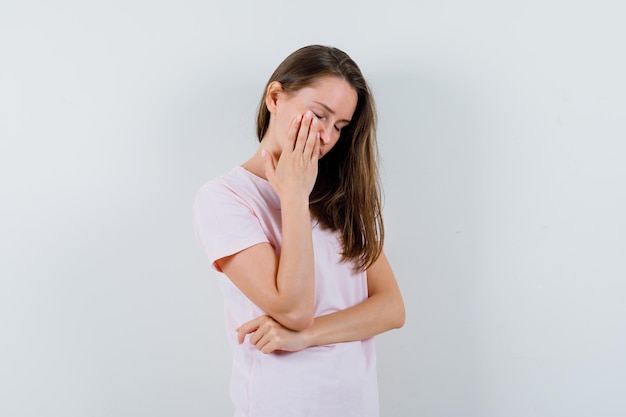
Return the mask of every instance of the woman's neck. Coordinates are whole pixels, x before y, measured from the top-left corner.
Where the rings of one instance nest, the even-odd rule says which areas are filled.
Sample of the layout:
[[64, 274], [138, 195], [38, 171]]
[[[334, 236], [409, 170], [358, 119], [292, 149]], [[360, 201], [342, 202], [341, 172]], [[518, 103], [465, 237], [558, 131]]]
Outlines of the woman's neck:
[[266, 135], [260, 143], [255, 153], [252, 157], [241, 165], [243, 167], [254, 174], [262, 178], [267, 180], [265, 169], [265, 161], [262, 155], [262, 151], [265, 150], [271, 152], [276, 164], [280, 156], [280, 148], [274, 144], [270, 135]]
[[264, 179], [267, 179], [265, 172], [264, 163], [261, 153], [262, 148], [260, 146], [253, 156], [241, 165], [242, 167], [256, 175]]

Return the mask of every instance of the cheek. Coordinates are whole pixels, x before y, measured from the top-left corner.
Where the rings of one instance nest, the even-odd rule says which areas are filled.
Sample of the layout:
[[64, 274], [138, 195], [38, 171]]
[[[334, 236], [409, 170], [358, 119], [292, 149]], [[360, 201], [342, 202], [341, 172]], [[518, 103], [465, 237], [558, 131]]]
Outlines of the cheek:
[[285, 135], [289, 132], [292, 124], [299, 113], [292, 111], [288, 112], [284, 112], [278, 115], [277, 116], [277, 126], [279, 132]]
[[285, 114], [277, 116], [275, 122], [275, 133], [278, 137], [279, 141], [282, 143], [287, 136], [291, 126], [291, 120], [289, 116]]

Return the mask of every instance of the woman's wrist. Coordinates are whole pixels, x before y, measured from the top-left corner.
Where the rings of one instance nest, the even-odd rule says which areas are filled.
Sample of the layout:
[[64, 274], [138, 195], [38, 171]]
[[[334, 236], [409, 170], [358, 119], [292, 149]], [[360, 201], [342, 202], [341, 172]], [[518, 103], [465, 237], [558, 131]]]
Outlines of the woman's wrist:
[[299, 334], [304, 345], [304, 349], [316, 345], [315, 340], [315, 322], [311, 326], [299, 332]]
[[309, 206], [309, 196], [303, 193], [294, 193], [286, 195], [279, 196], [281, 208], [281, 210], [290, 209], [304, 209], [308, 210]]

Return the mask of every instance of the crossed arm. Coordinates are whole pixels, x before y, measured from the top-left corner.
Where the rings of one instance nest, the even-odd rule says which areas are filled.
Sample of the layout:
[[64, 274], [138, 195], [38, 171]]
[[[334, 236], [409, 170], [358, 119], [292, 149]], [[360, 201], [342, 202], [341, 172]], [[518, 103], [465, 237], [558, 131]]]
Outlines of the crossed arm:
[[[264, 309], [269, 315], [259, 317], [241, 325], [237, 330], [239, 342], [243, 343], [246, 335], [250, 334], [249, 342], [266, 354], [277, 350], [290, 351], [298, 351], [311, 346], [353, 341], [366, 339], [391, 329], [402, 327], [406, 318], [401, 294], [392, 270], [386, 257], [384, 251], [367, 271], [368, 298], [355, 306], [313, 319], [312, 325], [296, 329], [291, 328], [279, 317], [272, 315], [272, 308]], [[262, 301], [258, 294], [251, 294], [253, 302], [263, 308], [255, 299]], [[227, 263], [220, 266], [228, 276], [230, 269]], [[242, 251], [242, 258], [248, 258], [248, 254]], [[267, 245], [271, 251], [268, 243], [256, 246]], [[256, 249], [262, 252], [263, 248], [256, 248]], [[235, 285], [239, 280], [235, 278]]]

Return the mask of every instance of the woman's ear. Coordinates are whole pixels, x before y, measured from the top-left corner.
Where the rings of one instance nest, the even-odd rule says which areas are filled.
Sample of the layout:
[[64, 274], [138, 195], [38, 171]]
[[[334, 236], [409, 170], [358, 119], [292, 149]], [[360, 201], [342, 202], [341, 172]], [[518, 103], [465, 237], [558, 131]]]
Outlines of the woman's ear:
[[283, 87], [281, 83], [277, 81], [272, 81], [267, 88], [265, 99], [265, 103], [270, 113], [274, 113], [276, 109], [277, 104], [279, 97], [284, 91]]

